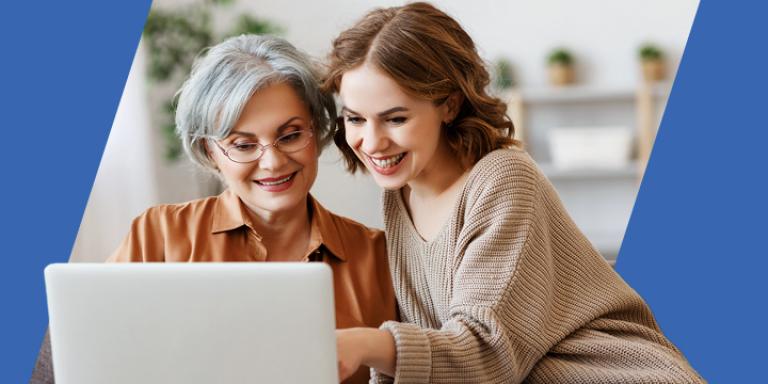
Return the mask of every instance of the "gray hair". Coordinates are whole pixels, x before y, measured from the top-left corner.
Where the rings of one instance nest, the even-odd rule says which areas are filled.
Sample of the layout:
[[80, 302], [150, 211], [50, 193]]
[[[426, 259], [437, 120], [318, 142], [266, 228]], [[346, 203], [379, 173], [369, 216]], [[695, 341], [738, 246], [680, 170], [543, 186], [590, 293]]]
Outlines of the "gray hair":
[[335, 104], [331, 95], [322, 91], [319, 84], [321, 77], [316, 64], [307, 56], [284, 39], [272, 36], [242, 35], [227, 40], [209, 49], [206, 54], [195, 61], [190, 76], [179, 89], [175, 120], [177, 133], [182, 141], [184, 150], [193, 162], [209, 170], [215, 170], [215, 165], [207, 154], [205, 143], [207, 139], [219, 140], [228, 136], [239, 119], [244, 107], [254, 93], [277, 83], [289, 84], [309, 108], [319, 151], [325, 147], [333, 136], [331, 131], [337, 117]]

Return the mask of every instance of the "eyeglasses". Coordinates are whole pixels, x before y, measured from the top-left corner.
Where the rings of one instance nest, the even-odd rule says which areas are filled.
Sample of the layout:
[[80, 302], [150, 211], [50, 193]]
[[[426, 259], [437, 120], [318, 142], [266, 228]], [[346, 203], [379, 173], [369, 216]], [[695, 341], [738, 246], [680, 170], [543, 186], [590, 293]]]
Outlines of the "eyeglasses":
[[232, 161], [238, 163], [249, 163], [259, 160], [266, 151], [268, 147], [273, 146], [283, 153], [291, 153], [299, 151], [308, 146], [313, 136], [312, 130], [297, 130], [278, 137], [272, 144], [263, 145], [257, 142], [246, 142], [234, 144], [225, 149], [215, 140], [211, 140], [222, 152], [228, 158]]

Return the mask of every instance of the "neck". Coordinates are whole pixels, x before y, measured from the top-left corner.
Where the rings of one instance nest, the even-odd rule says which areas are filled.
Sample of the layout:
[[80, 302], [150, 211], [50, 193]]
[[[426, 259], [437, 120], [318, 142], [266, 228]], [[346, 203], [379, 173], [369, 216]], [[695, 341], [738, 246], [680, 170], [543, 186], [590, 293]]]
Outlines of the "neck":
[[273, 212], [256, 209], [249, 207], [248, 212], [253, 224], [255, 230], [263, 236], [262, 242], [266, 246], [268, 251], [275, 249], [280, 249], [285, 245], [290, 244], [294, 246], [298, 243], [304, 243], [308, 242], [311, 225], [308, 204], [308, 200], [304, 200], [304, 204], [297, 204], [297, 206], [289, 210], [278, 212]]
[[407, 184], [407, 191], [411, 196], [423, 201], [426, 200], [437, 199], [447, 192], [454, 189], [457, 184], [463, 180], [467, 173], [467, 169], [442, 139], [435, 155], [419, 176]]

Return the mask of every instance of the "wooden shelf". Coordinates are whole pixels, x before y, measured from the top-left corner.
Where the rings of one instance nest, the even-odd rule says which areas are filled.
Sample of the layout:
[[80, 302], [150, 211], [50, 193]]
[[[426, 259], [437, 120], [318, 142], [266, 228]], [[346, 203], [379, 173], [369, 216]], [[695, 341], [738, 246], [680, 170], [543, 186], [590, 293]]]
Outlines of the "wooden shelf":
[[584, 86], [566, 86], [556, 88], [552, 87], [540, 88], [531, 88], [518, 90], [519, 96], [524, 103], [552, 103], [575, 102], [596, 102], [625, 101], [630, 102], [634, 100], [635, 94], [634, 89], [628, 88], [604, 88]]
[[636, 180], [639, 176], [640, 168], [638, 162], [634, 161], [625, 166], [616, 168], [584, 168], [564, 169], [549, 163], [538, 164], [542, 171], [549, 179], [554, 181], [561, 180], [570, 180], [607, 179], [625, 179]]
[[[501, 97], [506, 100], [518, 100], [523, 103], [527, 104], [540, 103], [581, 103], [604, 102], [635, 102], [638, 90], [638, 86], [628, 87], [615, 87], [584, 85], [571, 85], [558, 87], [551, 86], [543, 87], [531, 87], [519, 88], [506, 91]], [[663, 82], [650, 85], [652, 97], [666, 97], [669, 93], [669, 83]]]
[[[669, 82], [653, 83], [641, 83], [625, 86], [576, 85], [561, 87], [523, 87], [507, 91], [498, 95], [508, 103], [508, 112], [516, 127], [516, 137], [525, 144], [546, 177], [552, 181], [569, 213], [598, 251], [613, 265], [618, 254], [624, 233], [651, 148], [662, 112], [672, 87]], [[618, 126], [634, 131], [633, 150], [634, 157], [623, 166], [612, 168], [560, 168], [551, 163], [548, 131], [556, 128], [577, 127], [614, 127]]]

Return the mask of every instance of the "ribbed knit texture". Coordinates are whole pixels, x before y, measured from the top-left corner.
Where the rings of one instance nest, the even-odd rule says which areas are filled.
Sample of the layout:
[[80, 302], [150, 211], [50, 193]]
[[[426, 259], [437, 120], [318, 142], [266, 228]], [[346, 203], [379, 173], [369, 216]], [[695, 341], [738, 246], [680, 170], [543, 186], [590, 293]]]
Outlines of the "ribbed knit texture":
[[[415, 230], [398, 190], [384, 193], [384, 214], [391, 269], [402, 322], [385, 322], [381, 328], [392, 332], [396, 342], [397, 355], [396, 382], [401, 383], [683, 383], [703, 382], [676, 348], [663, 336], [646, 304], [611, 268], [570, 219], [553, 188], [526, 153], [516, 150], [498, 150], [487, 155], [474, 166], [447, 223], [433, 241], [424, 241]], [[371, 382], [392, 382], [391, 378], [375, 372]]]

